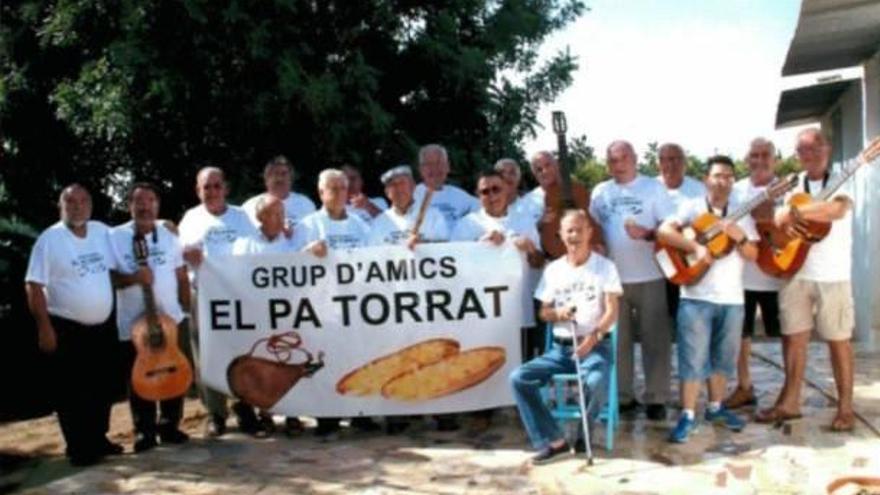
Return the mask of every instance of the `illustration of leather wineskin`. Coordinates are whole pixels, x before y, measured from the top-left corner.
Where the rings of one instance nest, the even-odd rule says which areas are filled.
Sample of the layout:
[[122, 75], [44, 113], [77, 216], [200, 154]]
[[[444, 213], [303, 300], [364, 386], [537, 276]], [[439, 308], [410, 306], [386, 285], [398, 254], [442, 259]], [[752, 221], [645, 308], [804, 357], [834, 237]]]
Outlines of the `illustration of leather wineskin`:
[[[233, 359], [227, 368], [227, 381], [232, 392], [236, 397], [252, 405], [268, 411], [279, 401], [303, 378], [309, 378], [324, 366], [323, 360], [324, 352], [318, 352], [316, 360], [308, 350], [301, 348], [302, 340], [298, 333], [292, 331], [276, 335], [256, 341], [249, 352]], [[297, 352], [306, 358], [304, 362], [291, 362]], [[265, 353], [271, 355], [273, 359], [262, 357], [258, 351], [263, 344]]]

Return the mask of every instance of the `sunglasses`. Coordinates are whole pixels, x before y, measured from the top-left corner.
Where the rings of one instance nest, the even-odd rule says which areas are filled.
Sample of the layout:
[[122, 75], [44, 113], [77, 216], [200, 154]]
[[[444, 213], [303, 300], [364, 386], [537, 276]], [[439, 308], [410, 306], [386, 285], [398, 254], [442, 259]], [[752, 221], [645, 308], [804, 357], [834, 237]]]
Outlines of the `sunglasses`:
[[482, 196], [487, 196], [491, 194], [498, 194], [502, 191], [500, 186], [490, 186], [492, 187], [485, 188], [478, 190], [478, 193]]

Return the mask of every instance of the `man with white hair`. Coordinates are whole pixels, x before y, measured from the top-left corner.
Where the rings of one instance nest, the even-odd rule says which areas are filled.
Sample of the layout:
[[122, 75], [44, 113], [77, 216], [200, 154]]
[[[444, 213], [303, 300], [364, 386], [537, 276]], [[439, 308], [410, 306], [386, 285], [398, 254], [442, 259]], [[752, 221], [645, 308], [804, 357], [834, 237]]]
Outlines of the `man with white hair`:
[[[368, 224], [355, 215], [349, 214], [347, 209], [348, 195], [348, 179], [342, 170], [329, 168], [322, 171], [318, 179], [318, 191], [322, 206], [319, 210], [305, 217], [295, 230], [293, 240], [295, 244], [305, 246], [301, 249], [318, 257], [325, 257], [329, 250], [338, 250], [364, 247], [368, 245], [370, 232]], [[339, 418], [326, 417], [319, 418], [315, 434], [321, 437], [329, 438], [339, 430]], [[380, 427], [369, 418], [359, 417], [353, 419], [351, 423], [353, 427], [366, 431], [374, 431]]]
[[493, 170], [499, 173], [503, 180], [506, 186], [505, 197], [508, 204], [512, 209], [517, 209], [521, 207], [519, 203], [520, 197], [521, 173], [519, 165], [516, 160], [509, 158], [501, 158], [493, 165]]
[[41, 233], [32, 250], [25, 279], [28, 307], [36, 322], [39, 349], [49, 355], [54, 383], [50, 390], [52, 401], [66, 445], [66, 454], [72, 465], [82, 466], [94, 464], [106, 455], [122, 453], [122, 447], [106, 439], [112, 401], [116, 338], [110, 319], [113, 308], [113, 291], [109, 272], [116, 267], [106, 224], [91, 220], [92, 202], [89, 192], [78, 183], [64, 187], [59, 199], [60, 221]]
[[371, 222], [370, 245], [405, 244], [411, 249], [419, 242], [443, 242], [449, 240], [449, 229], [443, 216], [436, 208], [428, 207], [417, 236], [412, 232], [422, 205], [414, 200], [415, 183], [413, 177], [411, 168], [407, 165], [399, 165], [387, 171], [381, 176], [381, 180], [385, 187], [385, 193], [392, 205]]
[[[659, 148], [659, 173], [656, 179], [665, 187], [676, 212], [683, 203], [691, 200], [706, 197], [706, 187], [702, 182], [686, 175], [687, 159], [683, 148], [678, 143], [664, 143]], [[680, 297], [680, 287], [666, 280], [667, 301], [670, 317], [675, 320], [678, 309]]]
[[453, 225], [468, 213], [479, 208], [478, 200], [460, 188], [446, 183], [450, 168], [447, 150], [439, 144], [428, 144], [420, 149], [418, 154], [419, 164], [419, 170], [423, 182], [416, 187], [415, 194], [416, 202], [420, 204], [428, 188], [433, 190], [431, 205], [437, 208], [443, 215], [448, 225]]
[[639, 405], [634, 396], [634, 347], [636, 334], [641, 336], [642, 359], [645, 388], [646, 413], [650, 420], [666, 420], [666, 403], [670, 391], [672, 327], [667, 307], [665, 280], [653, 258], [656, 229], [667, 218], [674, 214], [675, 210], [665, 188], [658, 181], [638, 173], [636, 154], [630, 142], [619, 140], [611, 143], [607, 149], [607, 167], [612, 178], [599, 184], [594, 188], [589, 213], [602, 227], [610, 257], [618, 268], [623, 288], [618, 323], [619, 339], [620, 402], [622, 411], [633, 410]]
[[294, 240], [284, 235], [284, 230], [286, 223], [284, 202], [276, 196], [266, 193], [258, 198], [255, 205], [255, 213], [258, 224], [258, 230], [248, 237], [240, 237], [235, 240], [232, 249], [232, 255], [287, 252], [298, 251], [302, 246], [295, 245]]
[[[254, 227], [244, 210], [227, 203], [228, 188], [223, 171], [217, 167], [205, 166], [198, 172], [196, 182], [196, 191], [201, 203], [186, 212], [179, 225], [180, 240], [184, 250], [183, 256], [190, 268], [190, 276], [193, 287], [197, 288], [196, 271], [204, 258], [231, 254], [233, 243], [239, 238], [251, 236], [254, 232]], [[222, 436], [226, 431], [226, 421], [228, 416], [227, 397], [223, 394], [206, 386], [203, 382], [199, 381], [200, 396], [209, 414], [205, 427], [205, 432], [208, 437]], [[234, 405], [233, 410], [237, 415], [240, 430], [255, 436], [263, 436], [265, 432], [253, 411], [252, 407], [240, 401]], [[191, 332], [193, 355], [195, 362], [199, 363], [199, 331]], [[194, 311], [193, 321], [197, 321], [197, 316]]]
[[[747, 262], [743, 268], [744, 314], [741, 345], [737, 365], [737, 388], [724, 402], [725, 407], [731, 409], [758, 404], [750, 374], [749, 365], [751, 354], [751, 344], [755, 328], [757, 307], [760, 306], [762, 319], [766, 336], [780, 337], [778, 293], [783, 281], [766, 274], [753, 262]], [[761, 193], [776, 179], [775, 168], [776, 164], [775, 147], [769, 140], [760, 137], [752, 140], [746, 159], [750, 175], [738, 181], [733, 186], [733, 194], [741, 205]], [[752, 211], [752, 216], [756, 221], [764, 220], [772, 225], [774, 210], [774, 201], [769, 201]]]
[[[285, 156], [280, 155], [273, 158], [265, 165], [263, 175], [266, 193], [273, 195], [282, 200], [284, 204], [286, 223], [288, 227], [292, 227], [307, 215], [316, 210], [315, 204], [307, 196], [291, 191], [294, 178], [294, 171], [292, 165]], [[262, 194], [249, 198], [242, 206], [255, 226], [257, 225], [255, 206]]]

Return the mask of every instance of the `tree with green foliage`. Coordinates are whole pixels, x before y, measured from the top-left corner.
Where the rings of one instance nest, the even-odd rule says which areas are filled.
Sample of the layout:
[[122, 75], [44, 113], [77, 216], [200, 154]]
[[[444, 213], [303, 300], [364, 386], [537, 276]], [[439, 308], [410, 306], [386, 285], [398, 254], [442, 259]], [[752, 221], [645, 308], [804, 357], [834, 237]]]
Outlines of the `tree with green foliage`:
[[[4, 212], [16, 211], [40, 225], [54, 217], [53, 201], [61, 185], [78, 180], [94, 191], [122, 190], [133, 178], [153, 180], [164, 184], [163, 211], [172, 218], [195, 201], [191, 188], [197, 165], [210, 162], [227, 168], [235, 199], [260, 190], [259, 170], [269, 157], [282, 152], [292, 159], [301, 177], [300, 188], [311, 194], [317, 170], [346, 162], [366, 169], [368, 179], [393, 163], [412, 161], [418, 145], [437, 141], [449, 147], [455, 179], [469, 180], [473, 171], [501, 156], [522, 157], [521, 141], [536, 134], [538, 109], [570, 85], [576, 62], [566, 50], [539, 63], [538, 49], [547, 36], [572, 22], [586, 10], [581, 0], [464, 0], [433, 2], [376, 0], [361, 2], [274, 0], [200, 0], [164, 1], [28, 0], [2, 3], [0, 112], [2, 116], [4, 164], [0, 177], [10, 194]], [[107, 212], [107, 198], [96, 196], [98, 217]]]

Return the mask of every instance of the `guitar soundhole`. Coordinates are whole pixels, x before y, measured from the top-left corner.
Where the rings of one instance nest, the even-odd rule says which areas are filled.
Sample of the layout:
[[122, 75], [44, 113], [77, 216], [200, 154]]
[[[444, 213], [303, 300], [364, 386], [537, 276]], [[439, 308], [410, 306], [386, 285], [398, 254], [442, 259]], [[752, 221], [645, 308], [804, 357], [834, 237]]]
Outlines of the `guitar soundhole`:
[[157, 368], [149, 371], [145, 373], [148, 378], [153, 378], [159, 375], [163, 375], [168, 374], [168, 375], [176, 373], [178, 369], [177, 366], [172, 365], [170, 366]]

